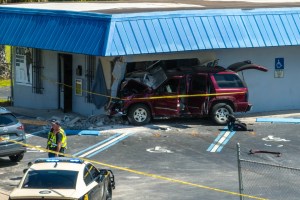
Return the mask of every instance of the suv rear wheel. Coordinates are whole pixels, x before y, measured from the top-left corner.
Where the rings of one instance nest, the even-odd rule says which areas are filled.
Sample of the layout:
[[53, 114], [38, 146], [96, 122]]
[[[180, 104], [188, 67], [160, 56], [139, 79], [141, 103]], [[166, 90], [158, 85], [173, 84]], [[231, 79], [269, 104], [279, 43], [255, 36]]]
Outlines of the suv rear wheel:
[[151, 118], [151, 114], [149, 109], [146, 105], [140, 104], [134, 104], [129, 110], [128, 115], [128, 119], [131, 124], [136, 125], [144, 125], [150, 122]]
[[214, 122], [220, 125], [224, 125], [227, 124], [228, 116], [228, 115], [233, 114], [233, 112], [232, 107], [225, 103], [219, 103], [215, 105], [214, 105], [211, 112], [211, 117]]
[[9, 159], [13, 162], [18, 162], [22, 160], [24, 156], [24, 153], [19, 154], [10, 156], [9, 155]]

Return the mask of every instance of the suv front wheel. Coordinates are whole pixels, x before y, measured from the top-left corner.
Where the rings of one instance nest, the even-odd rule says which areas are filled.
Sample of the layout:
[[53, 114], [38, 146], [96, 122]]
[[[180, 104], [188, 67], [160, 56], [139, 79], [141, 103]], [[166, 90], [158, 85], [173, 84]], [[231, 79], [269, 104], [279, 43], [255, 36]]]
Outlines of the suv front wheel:
[[131, 124], [136, 125], [144, 125], [150, 122], [151, 118], [151, 114], [149, 109], [146, 105], [142, 104], [136, 104], [131, 107], [130, 108], [128, 114], [128, 119]]
[[215, 105], [214, 105], [211, 112], [211, 117], [214, 122], [220, 125], [224, 125], [227, 124], [228, 116], [228, 115], [233, 114], [233, 112], [232, 107], [225, 103], [219, 103]]

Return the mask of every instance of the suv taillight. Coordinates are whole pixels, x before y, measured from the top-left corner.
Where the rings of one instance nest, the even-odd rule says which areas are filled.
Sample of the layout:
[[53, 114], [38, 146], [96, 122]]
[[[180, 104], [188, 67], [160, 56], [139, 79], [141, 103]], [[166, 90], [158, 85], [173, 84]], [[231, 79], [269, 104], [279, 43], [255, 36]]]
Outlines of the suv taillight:
[[25, 131], [24, 130], [24, 125], [22, 125], [16, 128], [19, 130]]

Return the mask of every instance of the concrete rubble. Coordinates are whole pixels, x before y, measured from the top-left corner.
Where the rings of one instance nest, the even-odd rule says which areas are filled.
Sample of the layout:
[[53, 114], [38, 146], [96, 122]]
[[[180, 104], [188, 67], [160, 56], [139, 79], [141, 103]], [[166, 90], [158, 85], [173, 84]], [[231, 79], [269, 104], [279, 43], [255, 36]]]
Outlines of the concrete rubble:
[[[55, 119], [60, 121], [61, 122], [61, 126], [65, 129], [74, 130], [97, 130], [101, 129], [102, 126], [113, 125], [127, 125], [129, 124], [127, 120], [122, 117], [110, 117], [106, 115], [95, 115], [86, 117], [73, 115], [65, 115], [61, 117], [56, 116], [52, 116], [48, 119], [44, 119], [44, 121], [50, 121], [51, 119]], [[49, 128], [49, 125], [46, 125], [45, 129]], [[39, 116], [37, 119], [41, 119]]]
[[36, 109], [30, 109], [11, 106], [6, 108], [14, 113], [18, 116], [19, 115], [21, 121], [25, 121], [24, 125], [31, 124], [43, 126], [43, 130], [47, 130], [51, 127], [49, 122], [53, 119], [59, 120], [61, 122], [62, 126], [65, 130], [69, 129], [70, 130], [101, 130], [101, 127], [107, 126], [118, 125], [129, 125], [128, 121], [122, 116], [114, 116], [110, 117], [110, 116], [104, 114], [85, 116], [74, 113], [65, 113], [60, 110]]

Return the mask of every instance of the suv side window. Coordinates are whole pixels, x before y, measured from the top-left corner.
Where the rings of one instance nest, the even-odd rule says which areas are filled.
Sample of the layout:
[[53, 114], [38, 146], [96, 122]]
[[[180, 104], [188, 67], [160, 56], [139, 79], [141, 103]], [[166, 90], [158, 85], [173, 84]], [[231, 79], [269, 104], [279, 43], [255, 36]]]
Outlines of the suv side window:
[[205, 75], [196, 75], [192, 77], [191, 83], [191, 87], [190, 91], [192, 91], [197, 92], [195, 91], [205, 92], [207, 87], [207, 80]]
[[241, 88], [245, 87], [241, 79], [235, 74], [215, 74], [213, 75], [217, 83], [220, 88]]

